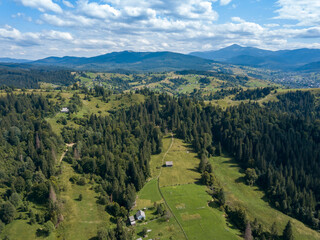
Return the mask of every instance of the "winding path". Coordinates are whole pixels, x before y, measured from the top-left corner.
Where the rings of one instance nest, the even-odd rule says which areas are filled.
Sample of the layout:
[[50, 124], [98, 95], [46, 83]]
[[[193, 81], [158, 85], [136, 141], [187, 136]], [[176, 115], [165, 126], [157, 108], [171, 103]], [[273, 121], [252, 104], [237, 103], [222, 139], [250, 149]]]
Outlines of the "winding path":
[[68, 147], [73, 147], [75, 143], [69, 143], [71, 144], [66, 144], [67, 149], [66, 147], [66, 149], [61, 156], [59, 162], [58, 161], [59, 165], [65, 156], [68, 150]]
[[158, 190], [160, 194], [163, 199], [165, 204], [171, 213], [171, 214], [175, 219], [184, 235], [187, 240], [188, 240], [188, 237], [181, 224], [177, 218], [174, 214], [171, 208], [167, 202], [161, 190], [160, 185], [160, 177], [162, 172], [163, 164], [164, 166], [164, 161], [168, 153], [171, 149], [173, 145], [174, 141], [174, 138], [172, 132], [171, 135], [171, 143], [168, 149], [165, 153], [162, 159], [162, 165], [160, 169], [159, 175], [157, 177], [157, 184]]

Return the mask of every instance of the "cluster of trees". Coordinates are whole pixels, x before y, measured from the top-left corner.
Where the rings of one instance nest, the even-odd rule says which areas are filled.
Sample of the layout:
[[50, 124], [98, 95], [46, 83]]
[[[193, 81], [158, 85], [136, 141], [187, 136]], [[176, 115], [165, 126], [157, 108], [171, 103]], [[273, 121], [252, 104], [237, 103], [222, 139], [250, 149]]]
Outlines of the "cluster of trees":
[[271, 91], [275, 90], [275, 88], [273, 87], [266, 87], [264, 88], [248, 89], [246, 90], [240, 89], [240, 91], [235, 95], [234, 100], [238, 100], [236, 101], [243, 100], [258, 100], [267, 96], [271, 93]]
[[[54, 209], [54, 203], [50, 204], [50, 196], [56, 191], [57, 187], [51, 180], [57, 173], [55, 166], [57, 150], [63, 145], [62, 138], [53, 133], [49, 124], [43, 119], [58, 110], [59, 106], [49, 99], [39, 95], [29, 94], [23, 94], [17, 95], [10, 93], [0, 97], [0, 112], [1, 116], [0, 125], [0, 186], [6, 190], [1, 196], [0, 205], [0, 225], [12, 222], [18, 215], [22, 216], [22, 214], [30, 219], [30, 224], [37, 222], [41, 224], [51, 221], [57, 223], [58, 220], [57, 209]], [[40, 212], [35, 216], [29, 203], [31, 201], [40, 204], [47, 208], [47, 212]]]
[[0, 86], [4, 85], [19, 88], [39, 88], [39, 82], [45, 82], [55, 84], [64, 85], [69, 85], [76, 81], [70, 71], [60, 70], [46, 70], [30, 69], [12, 68], [0, 66]]
[[209, 101], [213, 100], [217, 100], [222, 99], [228, 96], [236, 94], [242, 89], [240, 88], [232, 88], [230, 89], [221, 89], [213, 93], [208, 94], [210, 95], [203, 96], [204, 101], [205, 100], [209, 100]]
[[95, 175], [101, 187], [100, 194], [128, 209], [130, 209], [135, 200], [136, 192], [142, 188], [146, 179], [150, 174], [149, 162], [151, 154], [160, 153], [162, 148], [162, 133], [159, 127], [161, 120], [159, 115], [160, 109], [158, 98], [154, 95], [150, 95], [149, 100], [141, 105], [133, 106], [128, 110], [120, 110], [112, 116], [105, 117], [93, 115], [89, 116], [86, 120], [79, 122], [82, 126], [77, 129], [64, 128], [62, 134], [67, 142], [75, 142], [72, 159], [75, 170], [80, 173]]

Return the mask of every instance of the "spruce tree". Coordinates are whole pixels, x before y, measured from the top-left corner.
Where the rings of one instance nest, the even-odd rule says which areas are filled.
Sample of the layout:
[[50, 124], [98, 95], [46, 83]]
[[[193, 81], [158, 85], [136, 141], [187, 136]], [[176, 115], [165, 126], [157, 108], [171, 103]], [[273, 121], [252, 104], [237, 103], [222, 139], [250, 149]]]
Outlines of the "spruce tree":
[[294, 239], [293, 234], [293, 230], [291, 221], [289, 220], [283, 232], [283, 240], [292, 240]]

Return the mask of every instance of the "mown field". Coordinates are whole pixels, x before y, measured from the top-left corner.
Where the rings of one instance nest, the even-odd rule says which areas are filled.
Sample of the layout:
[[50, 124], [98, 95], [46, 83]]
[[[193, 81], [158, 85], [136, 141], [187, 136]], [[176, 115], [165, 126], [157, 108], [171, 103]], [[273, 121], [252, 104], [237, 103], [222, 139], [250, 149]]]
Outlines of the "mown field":
[[227, 223], [223, 212], [215, 208], [209, 207], [208, 203], [212, 198], [206, 191], [206, 186], [203, 186], [195, 184], [188, 184], [186, 185], [164, 187], [161, 189], [167, 201], [178, 220], [182, 225], [189, 239], [227, 239], [241, 239], [239, 236], [240, 232]]
[[173, 161], [173, 168], [163, 168], [160, 178], [160, 182], [161, 190], [168, 204], [182, 226], [189, 239], [212, 239], [216, 238], [223, 239], [238, 239], [239, 232], [227, 224], [226, 219], [223, 212], [217, 209], [209, 207], [208, 203], [213, 199], [206, 191], [207, 190], [206, 186], [200, 185], [199, 181], [201, 176], [197, 169], [200, 161], [190, 147], [181, 140], [175, 138], [173, 145], [166, 157], [165, 161]]
[[320, 233], [317, 232], [307, 227], [302, 223], [284, 214], [270, 206], [266, 199], [265, 195], [259, 188], [247, 186], [244, 182], [244, 176], [236, 162], [230, 158], [224, 157], [215, 157], [210, 160], [214, 168], [214, 173], [224, 188], [226, 195], [226, 203], [232, 206], [241, 206], [245, 208], [249, 218], [252, 222], [256, 217], [260, 223], [261, 223], [265, 230], [270, 230], [273, 223], [275, 221], [278, 228], [278, 233], [282, 233], [285, 226], [290, 219], [293, 224], [294, 234], [296, 240], [313, 240], [320, 239]]

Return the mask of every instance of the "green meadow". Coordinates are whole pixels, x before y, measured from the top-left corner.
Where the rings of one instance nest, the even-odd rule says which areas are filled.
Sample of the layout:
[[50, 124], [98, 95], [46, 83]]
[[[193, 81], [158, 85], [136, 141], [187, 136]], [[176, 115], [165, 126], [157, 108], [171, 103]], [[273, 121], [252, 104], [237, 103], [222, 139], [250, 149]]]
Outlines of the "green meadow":
[[161, 190], [163, 193], [167, 202], [188, 236], [188, 239], [226, 239], [224, 240], [233, 239], [239, 239], [240, 232], [237, 230], [232, 228], [227, 222], [223, 212], [215, 208], [209, 207], [208, 203], [212, 198], [206, 191], [206, 186], [203, 186], [195, 184], [189, 184], [185, 185], [163, 187]]
[[290, 219], [293, 224], [294, 234], [296, 240], [313, 240], [320, 239], [320, 233], [317, 232], [307, 227], [302, 223], [284, 214], [270, 206], [266, 199], [265, 194], [257, 187], [250, 187], [244, 183], [244, 175], [236, 162], [230, 158], [222, 157], [215, 157], [210, 160], [214, 168], [214, 173], [218, 180], [219, 180], [225, 191], [227, 204], [234, 206], [241, 206], [245, 208], [249, 218], [252, 222], [256, 217], [260, 223], [261, 223], [265, 230], [271, 229], [271, 225], [276, 222], [278, 229], [278, 233], [282, 233], [285, 226]]

